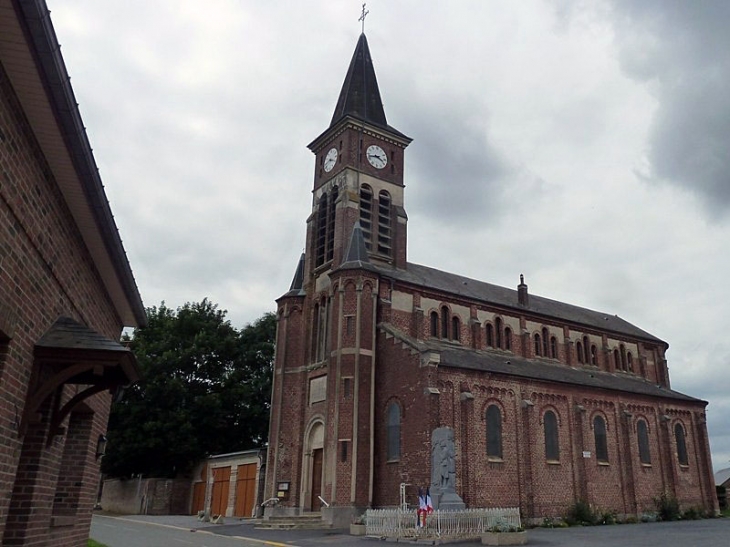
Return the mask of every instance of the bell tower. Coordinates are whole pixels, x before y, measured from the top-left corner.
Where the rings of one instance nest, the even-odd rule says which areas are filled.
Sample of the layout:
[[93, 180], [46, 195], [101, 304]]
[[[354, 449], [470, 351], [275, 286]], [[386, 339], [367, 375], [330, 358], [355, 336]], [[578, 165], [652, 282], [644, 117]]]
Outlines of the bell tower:
[[275, 496], [280, 503], [268, 513], [293, 514], [318, 511], [328, 503], [327, 514], [349, 517], [351, 511], [372, 505], [374, 487], [376, 340], [380, 301], [380, 277], [383, 269], [406, 269], [406, 238], [407, 218], [404, 207], [404, 150], [412, 140], [387, 123], [366, 37], [360, 34], [329, 127], [308, 146], [315, 156], [312, 211], [307, 221], [306, 246], [289, 291], [278, 299], [277, 340], [272, 397], [266, 492], [267, 499]]
[[319, 273], [337, 268], [343, 261], [355, 222], [359, 221], [370, 260], [374, 263], [399, 268], [406, 268], [407, 218], [404, 207], [404, 150], [412, 140], [388, 124], [383, 107], [373, 64], [365, 34], [361, 34], [349, 66], [329, 127], [308, 146], [315, 155], [312, 214], [309, 219], [307, 241], [308, 273], [317, 277]]

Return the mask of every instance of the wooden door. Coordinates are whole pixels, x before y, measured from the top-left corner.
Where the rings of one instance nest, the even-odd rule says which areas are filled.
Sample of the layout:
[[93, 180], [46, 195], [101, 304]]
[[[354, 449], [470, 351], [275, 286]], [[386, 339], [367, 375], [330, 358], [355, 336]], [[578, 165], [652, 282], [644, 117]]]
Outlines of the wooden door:
[[201, 466], [199, 477], [196, 478], [197, 482], [194, 483], [193, 490], [193, 496], [191, 510], [191, 514], [195, 515], [200, 511], [205, 510], [205, 499], [207, 482], [208, 464], [206, 463]]
[[226, 515], [228, 504], [231, 468], [229, 467], [213, 468], [213, 484], [211, 504], [211, 515]]
[[205, 506], [205, 502], [206, 482], [196, 482], [193, 487], [193, 497], [191, 510], [191, 514], [196, 515], [200, 511], [204, 510]]
[[321, 503], [319, 499], [321, 495], [322, 470], [323, 460], [323, 449], [314, 449], [312, 455], [313, 462], [312, 463], [312, 483], [311, 492], [312, 490], [311, 505], [312, 511], [319, 511], [321, 507]]
[[245, 517], [251, 517], [253, 510], [255, 498], [256, 484], [256, 473], [257, 463], [238, 465], [236, 487], [236, 493], [234, 509], [234, 516]]

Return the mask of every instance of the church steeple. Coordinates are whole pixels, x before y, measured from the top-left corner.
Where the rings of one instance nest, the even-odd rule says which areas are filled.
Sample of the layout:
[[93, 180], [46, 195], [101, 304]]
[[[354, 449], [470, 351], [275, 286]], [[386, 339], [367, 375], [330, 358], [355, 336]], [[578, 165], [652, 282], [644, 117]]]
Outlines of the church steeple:
[[373, 64], [365, 34], [361, 34], [349, 66], [330, 125], [332, 127], [343, 118], [348, 115], [361, 120], [383, 127], [387, 127], [387, 122], [381, 99]]
[[355, 225], [359, 220], [359, 233], [370, 262], [400, 268], [406, 268], [406, 218], [404, 206], [404, 151], [412, 139], [388, 125], [366, 36], [360, 34], [341, 89], [329, 127], [308, 146], [316, 157], [315, 162], [312, 213], [309, 220], [307, 242], [307, 275], [318, 275], [341, 266], [348, 258], [348, 241]]

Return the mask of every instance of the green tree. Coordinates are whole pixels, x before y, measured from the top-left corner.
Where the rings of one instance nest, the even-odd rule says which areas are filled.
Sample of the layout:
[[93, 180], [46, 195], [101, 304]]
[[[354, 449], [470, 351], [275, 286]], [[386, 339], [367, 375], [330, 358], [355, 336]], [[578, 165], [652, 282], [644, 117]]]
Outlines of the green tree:
[[226, 312], [206, 299], [198, 303], [188, 303], [176, 310], [167, 307], [164, 302], [158, 307], [147, 308], [148, 326], [136, 330], [130, 344], [138, 360], [143, 379], [125, 391], [123, 398], [112, 406], [108, 430], [108, 451], [102, 462], [102, 470], [108, 475], [122, 477], [136, 475], [171, 477], [188, 474], [195, 464], [207, 455], [235, 451], [259, 446], [265, 441], [267, 433], [275, 332], [275, 316], [269, 313], [239, 331], [226, 320]]

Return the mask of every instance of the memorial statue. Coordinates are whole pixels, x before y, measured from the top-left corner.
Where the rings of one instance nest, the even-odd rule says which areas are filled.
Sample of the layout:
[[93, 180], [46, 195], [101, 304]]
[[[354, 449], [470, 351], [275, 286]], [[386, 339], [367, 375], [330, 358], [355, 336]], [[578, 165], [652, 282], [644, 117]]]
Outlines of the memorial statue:
[[453, 428], [442, 427], [434, 430], [432, 434], [431, 463], [431, 493], [434, 501], [433, 506], [438, 509], [447, 510], [463, 509], [465, 505], [462, 500], [456, 493], [455, 487], [456, 482], [455, 448]]

